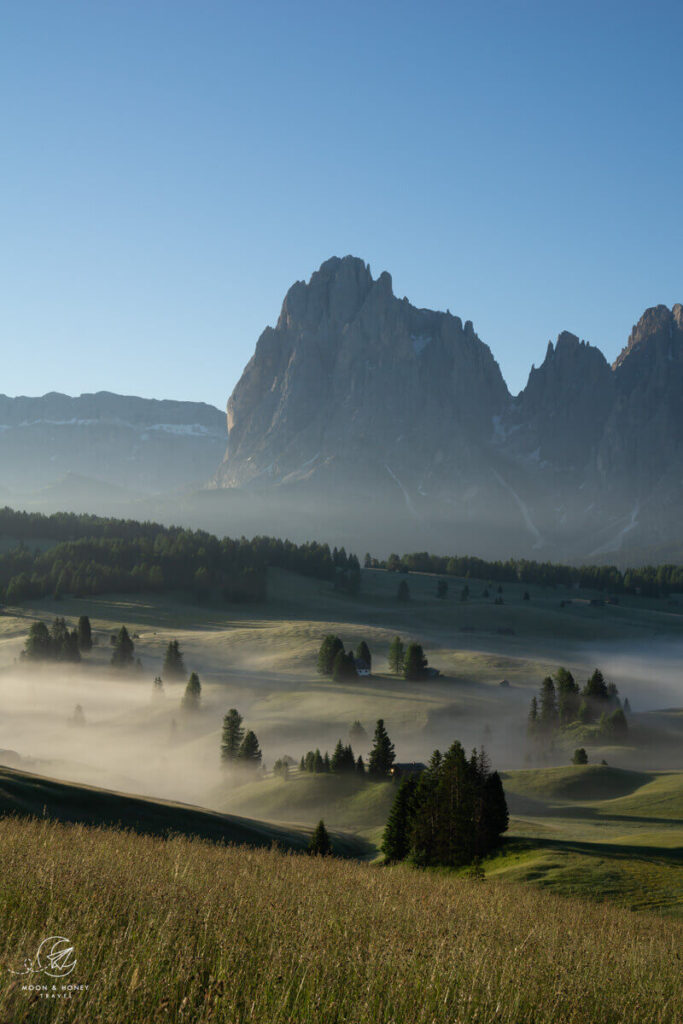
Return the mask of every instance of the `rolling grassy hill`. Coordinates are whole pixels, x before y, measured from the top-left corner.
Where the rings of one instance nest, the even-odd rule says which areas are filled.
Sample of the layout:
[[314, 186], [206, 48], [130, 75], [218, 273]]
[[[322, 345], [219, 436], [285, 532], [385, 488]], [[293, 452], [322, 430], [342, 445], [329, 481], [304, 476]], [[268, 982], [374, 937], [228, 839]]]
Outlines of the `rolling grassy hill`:
[[[276, 844], [283, 849], [300, 852], [306, 849], [311, 837], [311, 828], [282, 827], [267, 822], [209, 811], [196, 807], [128, 795], [88, 786], [69, 784], [26, 772], [0, 767], [0, 815], [32, 816], [64, 822], [129, 829], [141, 834], [194, 836], [216, 842], [262, 847]], [[357, 837], [335, 832], [332, 836], [335, 852], [341, 856], [362, 856], [368, 854], [368, 845]]]

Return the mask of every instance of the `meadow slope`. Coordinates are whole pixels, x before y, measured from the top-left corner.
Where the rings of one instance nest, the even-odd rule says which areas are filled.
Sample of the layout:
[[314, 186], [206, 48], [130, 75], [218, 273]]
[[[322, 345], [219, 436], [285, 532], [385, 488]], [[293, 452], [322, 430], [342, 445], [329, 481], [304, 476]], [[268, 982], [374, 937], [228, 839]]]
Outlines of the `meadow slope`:
[[[227, 848], [181, 838], [166, 840], [119, 831], [7, 818], [0, 821], [1, 964], [0, 1019], [14, 1022], [95, 1022], [114, 1024], [168, 1020], [232, 1024], [266, 1020], [270, 1024], [520, 1024], [677, 1024], [683, 1017], [683, 989], [680, 984], [683, 924], [497, 883], [411, 870], [241, 848]], [[47, 935], [65, 935], [74, 946], [77, 964], [68, 982], [88, 987], [66, 999], [24, 990], [27, 976], [13, 975]]]

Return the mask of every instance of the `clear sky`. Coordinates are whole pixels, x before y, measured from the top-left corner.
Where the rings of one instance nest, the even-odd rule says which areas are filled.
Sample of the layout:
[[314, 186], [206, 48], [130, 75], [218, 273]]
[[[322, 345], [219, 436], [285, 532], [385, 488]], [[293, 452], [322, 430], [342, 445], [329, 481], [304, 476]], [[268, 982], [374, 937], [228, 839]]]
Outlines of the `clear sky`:
[[683, 300], [683, 5], [659, 2], [459, 2], [231, 0], [10, 0], [0, 6], [0, 176], [2, 392], [12, 395], [100, 390], [207, 401], [223, 407], [264, 326], [275, 322], [286, 289], [332, 255], [356, 254], [370, 263], [374, 275], [389, 269], [397, 296], [470, 319], [495, 355], [513, 393], [524, 385], [531, 363], [541, 363], [548, 340], [566, 328], [600, 346], [611, 361], [646, 306]]

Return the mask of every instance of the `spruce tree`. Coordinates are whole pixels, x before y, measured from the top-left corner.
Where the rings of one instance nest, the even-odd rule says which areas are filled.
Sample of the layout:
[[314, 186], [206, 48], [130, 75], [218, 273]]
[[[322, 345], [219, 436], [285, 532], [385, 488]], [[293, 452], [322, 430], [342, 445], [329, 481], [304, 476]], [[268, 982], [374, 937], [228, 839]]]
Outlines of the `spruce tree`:
[[389, 668], [394, 674], [399, 675], [403, 672], [404, 660], [405, 655], [404, 646], [400, 638], [397, 635], [391, 642], [389, 649], [388, 658]]
[[575, 765], [584, 765], [588, 763], [588, 759], [587, 754], [585, 748], [577, 748], [574, 752], [572, 762]]
[[365, 767], [363, 759], [361, 755], [359, 755], [356, 764], [355, 770], [357, 775], [361, 776], [365, 776]]
[[608, 688], [601, 671], [596, 668], [586, 683], [581, 694], [586, 698], [596, 700], [607, 700], [609, 696]]
[[323, 821], [321, 818], [314, 832], [308, 847], [307, 851], [310, 855], [317, 856], [328, 856], [333, 854], [332, 845]]
[[51, 654], [51, 640], [50, 633], [45, 623], [39, 620], [31, 624], [22, 654], [23, 657], [33, 660], [44, 660], [50, 658]]
[[509, 824], [509, 814], [501, 778], [499, 772], [495, 771], [486, 775], [484, 783], [483, 832], [484, 842], [484, 851], [486, 854], [500, 845], [502, 834], [507, 831]]
[[120, 668], [126, 668], [131, 667], [134, 663], [134, 644], [128, 633], [126, 627], [122, 626], [115, 638], [114, 643], [114, 648], [111, 658], [111, 665]]
[[343, 645], [341, 639], [337, 636], [333, 634], [327, 634], [323, 640], [319, 651], [317, 663], [317, 670], [319, 674], [327, 676], [332, 676], [336, 656], [339, 651], [343, 652]]
[[403, 778], [400, 783], [384, 830], [381, 848], [388, 862], [402, 861], [407, 857], [411, 847], [411, 832], [417, 779], [411, 775]]
[[199, 677], [196, 672], [192, 672], [189, 678], [182, 701], [182, 706], [185, 710], [194, 711], [199, 710], [201, 701], [201, 685]]
[[87, 615], [81, 615], [78, 621], [78, 646], [81, 651], [90, 651], [92, 648], [92, 634], [90, 621]]
[[566, 669], [560, 666], [555, 675], [558, 709], [559, 724], [567, 724], [576, 720], [580, 702], [579, 687], [571, 673]]
[[375, 731], [373, 747], [369, 757], [368, 766], [368, 772], [371, 776], [384, 777], [388, 775], [395, 760], [395, 749], [385, 728], [383, 719], [378, 719]]
[[362, 744], [364, 745], [367, 740], [367, 733], [361, 722], [359, 720], [355, 720], [352, 724], [349, 730], [349, 738], [354, 744], [358, 745]]
[[168, 642], [162, 666], [162, 677], [167, 680], [175, 680], [179, 681], [187, 678], [187, 674], [182, 653], [177, 639]]
[[414, 804], [415, 810], [411, 827], [411, 859], [422, 867], [438, 863], [438, 846], [441, 816], [438, 794], [443, 760], [440, 750], [434, 750], [427, 769], [418, 778]]
[[344, 765], [344, 747], [340, 738], [337, 742], [330, 761], [330, 770], [335, 773], [343, 771]]
[[408, 681], [418, 681], [424, 678], [425, 670], [427, 666], [427, 660], [424, 654], [422, 646], [417, 643], [409, 644], [405, 654], [403, 673], [404, 678]]
[[357, 673], [354, 658], [351, 652], [346, 653], [342, 649], [337, 651], [334, 661], [332, 675], [333, 681], [348, 681], [357, 679]]
[[529, 735], [535, 735], [538, 730], [538, 701], [536, 696], [534, 695], [531, 700], [527, 723], [527, 731]]
[[221, 757], [222, 761], [226, 762], [235, 760], [238, 756], [240, 747], [244, 738], [244, 730], [242, 726], [243, 718], [237, 710], [233, 708], [228, 711], [224, 717], [223, 721], [221, 745]]
[[239, 748], [237, 757], [240, 763], [244, 764], [250, 767], [257, 767], [261, 764], [262, 758], [262, 753], [256, 736], [254, 732], [250, 730], [246, 732]]
[[356, 658], [364, 661], [371, 672], [372, 666], [372, 656], [369, 648], [365, 640], [362, 640], [358, 645], [356, 651]]
[[548, 676], [542, 682], [541, 689], [539, 715], [539, 724], [542, 731], [546, 732], [552, 732], [556, 727], [558, 723], [558, 712], [555, 687], [553, 680]]

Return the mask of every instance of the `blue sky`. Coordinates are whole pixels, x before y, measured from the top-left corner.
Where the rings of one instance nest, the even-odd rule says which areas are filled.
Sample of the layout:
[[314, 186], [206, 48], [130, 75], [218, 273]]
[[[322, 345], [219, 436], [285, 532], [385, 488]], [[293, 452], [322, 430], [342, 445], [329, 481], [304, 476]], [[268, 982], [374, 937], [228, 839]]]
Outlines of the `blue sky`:
[[3, 145], [0, 181], [2, 393], [109, 391], [208, 401], [223, 407], [264, 326], [275, 322], [286, 289], [330, 256], [351, 253], [392, 274], [396, 295], [470, 319], [498, 360], [512, 392], [523, 387], [531, 364], [542, 362], [548, 340], [567, 328], [598, 345], [613, 360], [646, 306], [683, 301], [683, 71], [680, 54], [683, 7], [672, 3], [392, 3], [171, 0], [24, 1], [3, 4], [0, 13], [0, 121]]

